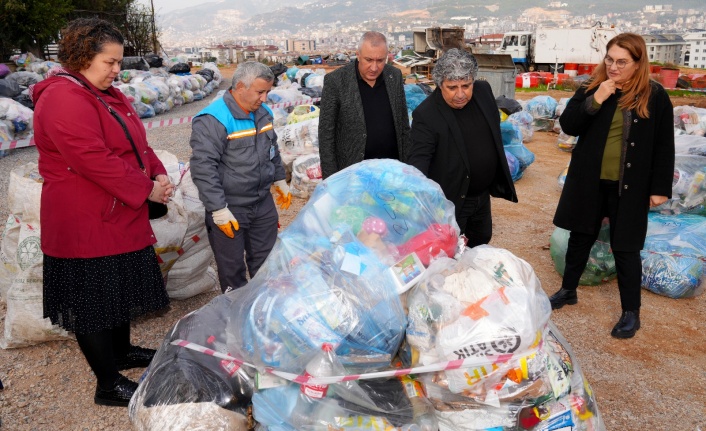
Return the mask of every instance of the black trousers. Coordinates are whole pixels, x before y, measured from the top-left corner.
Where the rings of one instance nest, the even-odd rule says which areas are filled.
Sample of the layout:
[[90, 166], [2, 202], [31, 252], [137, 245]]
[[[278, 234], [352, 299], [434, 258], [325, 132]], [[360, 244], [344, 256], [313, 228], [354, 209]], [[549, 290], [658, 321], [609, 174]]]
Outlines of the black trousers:
[[461, 232], [468, 238], [467, 246], [472, 248], [478, 245], [490, 243], [492, 235], [492, 224], [491, 203], [489, 193], [486, 191], [477, 196], [470, 196], [466, 197], [462, 206], [457, 213], [457, 222]]
[[235, 236], [231, 239], [224, 234], [213, 221], [211, 212], [206, 213], [205, 221], [210, 245], [214, 253], [221, 290], [225, 292], [228, 288], [234, 289], [247, 285], [246, 269], [251, 279], [255, 275], [271, 251], [277, 239], [279, 216], [271, 194], [257, 204], [247, 208], [232, 208], [232, 213], [239, 223], [239, 230], [234, 232]]
[[[616, 227], [617, 213], [620, 202], [618, 191], [618, 182], [601, 180], [601, 210], [595, 224], [595, 232], [590, 234], [573, 231], [570, 233], [565, 262], [565, 271], [562, 282], [562, 289], [576, 290], [581, 276], [587, 264], [591, 249], [599, 234], [602, 221], [604, 217], [608, 217], [610, 222], [610, 232], [611, 244]], [[620, 251], [612, 250], [615, 259], [622, 311], [639, 310], [641, 303], [641, 289], [642, 267], [639, 251]]]

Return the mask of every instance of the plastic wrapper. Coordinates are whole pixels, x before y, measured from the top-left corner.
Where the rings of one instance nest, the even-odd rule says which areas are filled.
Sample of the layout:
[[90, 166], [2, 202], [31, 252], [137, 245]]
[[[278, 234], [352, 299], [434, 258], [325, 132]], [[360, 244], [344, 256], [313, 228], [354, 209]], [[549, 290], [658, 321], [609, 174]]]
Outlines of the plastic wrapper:
[[295, 196], [306, 199], [312, 194], [316, 187], [322, 180], [322, 174], [320, 162], [320, 158], [318, 153], [314, 153], [297, 157], [292, 164], [292, 175], [290, 185], [290, 190], [293, 196]]
[[532, 394], [545, 391], [536, 387], [530, 371], [541, 368], [542, 356], [538, 354], [542, 333], [551, 313], [550, 304], [531, 266], [508, 251], [488, 246], [479, 246], [465, 251], [458, 260], [440, 258], [433, 262], [418, 285], [410, 291], [408, 298], [408, 318], [407, 343], [418, 352], [419, 362], [423, 365], [467, 359], [478, 359], [477, 366], [436, 372], [429, 377], [451, 392], [487, 404], [497, 404], [503, 400], [521, 401]]
[[[618, 274], [615, 265], [615, 260], [610, 247], [610, 226], [607, 218], [604, 219], [597, 239], [590, 252], [588, 261], [579, 281], [579, 285], [597, 285], [615, 278]], [[569, 238], [570, 232], [564, 229], [556, 227], [550, 238], [550, 252], [555, 268], [560, 275], [564, 276], [565, 264], [565, 259]]]
[[522, 143], [523, 135], [519, 125], [513, 122], [505, 121], [500, 123], [501, 134], [503, 145], [505, 150], [513, 154], [518, 160], [521, 172], [528, 168], [535, 160], [535, 155]]
[[557, 140], [557, 144], [559, 148], [564, 151], [572, 152], [578, 141], [578, 137], [571, 136], [567, 134], [560, 130]]
[[642, 287], [655, 293], [673, 298], [687, 298], [699, 295], [703, 292], [706, 279], [706, 218], [694, 215], [684, 214], [676, 216], [667, 216], [651, 213], [649, 219], [647, 235], [644, 248], [641, 252], [642, 266]]
[[531, 114], [525, 111], [519, 111], [509, 115], [506, 121], [517, 125], [521, 131], [522, 137], [522, 142], [529, 142], [532, 140], [534, 132], [533, 125], [533, 118]]
[[[327, 342], [333, 346], [332, 352], [348, 374], [368, 370], [388, 368], [404, 337], [407, 321], [400, 295], [416, 282], [433, 259], [456, 254], [459, 248], [459, 229], [455, 221], [453, 204], [446, 200], [439, 186], [408, 165], [392, 160], [368, 160], [344, 169], [322, 182], [291, 224], [283, 231], [264, 264], [246, 286], [221, 295], [177, 322], [164, 341], [131, 403], [130, 416], [133, 423], [149, 424], [164, 419], [162, 415], [150, 415], [148, 409], [153, 407], [204, 401], [238, 413], [252, 388], [253, 369], [228, 360], [217, 358], [208, 352], [227, 353], [261, 371], [268, 367], [301, 375]], [[206, 370], [198, 374], [187, 371], [187, 364], [195, 363]], [[193, 343], [208, 350], [197, 351], [183, 347], [184, 343]], [[199, 400], [185, 399], [185, 394], [205, 394]], [[157, 372], [164, 366], [176, 367], [164, 372]]]
[[706, 135], [706, 109], [686, 105], [674, 107], [674, 124], [675, 128], [683, 131], [689, 135], [703, 136]]

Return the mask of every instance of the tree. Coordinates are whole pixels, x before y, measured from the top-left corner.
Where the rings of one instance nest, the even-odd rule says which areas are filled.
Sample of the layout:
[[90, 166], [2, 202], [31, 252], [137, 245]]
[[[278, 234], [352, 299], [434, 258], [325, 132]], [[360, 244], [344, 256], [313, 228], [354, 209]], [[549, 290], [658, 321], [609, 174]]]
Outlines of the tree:
[[0, 0], [0, 39], [2, 43], [3, 55], [7, 55], [14, 48], [19, 49], [23, 52], [30, 52], [38, 57], [43, 59], [43, 48], [48, 44], [56, 40], [60, 29], [67, 23], [67, 17], [72, 8], [71, 0]]

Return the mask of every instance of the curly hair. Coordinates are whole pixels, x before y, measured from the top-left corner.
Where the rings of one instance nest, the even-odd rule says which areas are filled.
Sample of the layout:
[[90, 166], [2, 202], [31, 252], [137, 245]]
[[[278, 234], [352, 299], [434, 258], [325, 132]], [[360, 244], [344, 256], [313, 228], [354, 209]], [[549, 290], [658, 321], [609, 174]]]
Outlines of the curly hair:
[[110, 43], [124, 44], [124, 39], [122, 35], [115, 25], [107, 21], [96, 18], [79, 18], [68, 23], [60, 32], [61, 38], [59, 42], [58, 57], [59, 62], [65, 67], [72, 70], [79, 71], [89, 66], [93, 58], [102, 51], [105, 44]]
[[456, 48], [452, 48], [445, 52], [437, 61], [432, 71], [432, 77], [436, 85], [440, 87], [444, 81], [467, 80], [474, 80], [478, 71], [478, 65], [477, 61], [473, 55], [467, 51]]

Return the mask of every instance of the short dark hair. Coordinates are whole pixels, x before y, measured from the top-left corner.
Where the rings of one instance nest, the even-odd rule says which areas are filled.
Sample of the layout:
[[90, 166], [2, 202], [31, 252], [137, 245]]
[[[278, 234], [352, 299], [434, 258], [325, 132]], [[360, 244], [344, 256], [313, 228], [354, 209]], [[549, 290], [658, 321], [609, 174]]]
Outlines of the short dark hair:
[[124, 44], [124, 39], [122, 35], [115, 25], [105, 20], [94, 18], [80, 18], [69, 22], [60, 32], [61, 38], [59, 41], [58, 58], [59, 62], [65, 67], [75, 71], [79, 71], [89, 66], [93, 58], [102, 51], [105, 44], [110, 43]]

